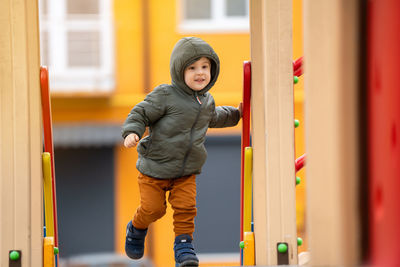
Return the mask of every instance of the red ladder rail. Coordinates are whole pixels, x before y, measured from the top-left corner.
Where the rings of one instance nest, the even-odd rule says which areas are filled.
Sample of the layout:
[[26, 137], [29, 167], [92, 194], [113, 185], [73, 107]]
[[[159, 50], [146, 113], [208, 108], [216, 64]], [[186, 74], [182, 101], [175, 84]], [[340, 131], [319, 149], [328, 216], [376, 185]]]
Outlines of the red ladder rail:
[[54, 243], [55, 247], [59, 247], [58, 246], [57, 207], [56, 194], [56, 182], [55, 178], [54, 157], [53, 137], [52, 130], [52, 121], [50, 100], [49, 87], [49, 79], [47, 67], [40, 67], [40, 81], [41, 91], [42, 113], [43, 124], [44, 140], [44, 152], [50, 152], [51, 165], [52, 185], [53, 197], [54, 235]]
[[303, 57], [301, 57], [299, 58], [293, 62], [293, 74], [294, 76], [298, 76], [298, 77], [302, 75], [303, 73]]

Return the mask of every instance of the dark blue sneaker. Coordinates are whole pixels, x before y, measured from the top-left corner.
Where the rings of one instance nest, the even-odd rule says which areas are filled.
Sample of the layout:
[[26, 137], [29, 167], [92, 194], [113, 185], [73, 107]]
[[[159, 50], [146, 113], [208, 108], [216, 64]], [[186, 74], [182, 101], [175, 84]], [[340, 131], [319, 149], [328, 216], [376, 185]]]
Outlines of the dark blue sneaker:
[[191, 236], [186, 234], [178, 235], [175, 239], [174, 247], [175, 257], [176, 267], [196, 267], [199, 265], [199, 261], [194, 250], [194, 249]]
[[131, 221], [127, 224], [126, 234], [125, 251], [128, 257], [132, 258], [133, 259], [139, 259], [143, 257], [144, 251], [144, 247], [145, 237], [147, 233], [147, 229], [143, 230], [137, 229], [133, 226]]

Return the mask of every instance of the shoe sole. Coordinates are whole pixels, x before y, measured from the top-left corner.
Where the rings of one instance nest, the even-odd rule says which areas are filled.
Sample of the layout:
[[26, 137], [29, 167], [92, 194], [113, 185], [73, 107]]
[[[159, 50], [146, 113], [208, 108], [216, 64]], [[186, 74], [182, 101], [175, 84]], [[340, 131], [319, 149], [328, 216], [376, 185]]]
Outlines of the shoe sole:
[[199, 266], [199, 262], [191, 260], [187, 261], [186, 261], [182, 263], [176, 263], [175, 267], [197, 267]]
[[127, 256], [132, 259], [135, 260], [141, 259], [143, 256], [144, 255], [134, 255], [126, 253]]

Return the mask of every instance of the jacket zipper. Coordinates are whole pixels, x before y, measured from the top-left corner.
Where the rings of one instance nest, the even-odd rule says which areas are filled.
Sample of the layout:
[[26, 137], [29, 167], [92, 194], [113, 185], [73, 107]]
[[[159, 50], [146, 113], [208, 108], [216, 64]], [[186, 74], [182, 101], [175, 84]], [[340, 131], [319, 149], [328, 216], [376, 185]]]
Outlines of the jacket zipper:
[[182, 177], [184, 172], [186, 163], [189, 155], [191, 151], [193, 143], [193, 134], [195, 125], [196, 125], [200, 115], [201, 111], [201, 107], [202, 103], [199, 98], [197, 94], [197, 92], [195, 92], [194, 95], [195, 100], [199, 103], [199, 110], [196, 117], [195, 121], [192, 126], [191, 129], [190, 136], [190, 140], [187, 152], [186, 153], [183, 162], [182, 168], [179, 177]]

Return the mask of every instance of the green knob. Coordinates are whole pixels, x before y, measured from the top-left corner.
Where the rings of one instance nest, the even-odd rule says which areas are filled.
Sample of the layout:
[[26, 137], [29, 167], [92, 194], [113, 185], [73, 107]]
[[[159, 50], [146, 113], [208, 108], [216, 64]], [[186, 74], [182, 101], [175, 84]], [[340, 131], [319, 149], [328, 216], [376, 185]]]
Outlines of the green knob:
[[287, 245], [283, 243], [282, 243], [278, 245], [278, 252], [281, 253], [286, 253], [288, 249]]
[[55, 255], [59, 254], [59, 248], [58, 247], [54, 247], [54, 253]]
[[299, 80], [299, 77], [298, 76], [294, 76], [294, 84], [297, 84]]
[[303, 242], [302, 238], [298, 237], [297, 240], [298, 247], [299, 245], [300, 247], [303, 243]]
[[17, 251], [11, 251], [9, 254], [10, 259], [14, 261], [17, 261], [20, 257], [20, 253]]
[[299, 185], [301, 182], [301, 178], [300, 177], [296, 177], [296, 185]]
[[300, 124], [299, 120], [295, 119], [294, 121], [294, 125], [296, 129]]
[[239, 245], [242, 250], [245, 246], [245, 245], [244, 241], [241, 241]]

